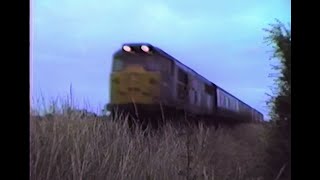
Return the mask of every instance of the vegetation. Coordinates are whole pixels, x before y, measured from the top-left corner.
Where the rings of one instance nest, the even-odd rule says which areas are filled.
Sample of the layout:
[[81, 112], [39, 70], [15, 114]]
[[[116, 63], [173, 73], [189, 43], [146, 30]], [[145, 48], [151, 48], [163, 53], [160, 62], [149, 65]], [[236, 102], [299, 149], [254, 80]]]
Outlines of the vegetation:
[[89, 117], [81, 118], [77, 113], [71, 114], [51, 114], [50, 118], [31, 116], [30, 133], [31, 137], [30, 146], [31, 150], [30, 161], [31, 179], [95, 179], [99, 180], [112, 179], [126, 180], [131, 179], [147, 180], [166, 179], [204, 179], [217, 179], [221, 180], [228, 179], [238, 180], [247, 179], [261, 179], [266, 165], [264, 160], [266, 141], [264, 124], [245, 124], [232, 128], [221, 128], [215, 131], [215, 128], [199, 126], [191, 126], [187, 128], [177, 128], [167, 123], [161, 130], [145, 133], [140, 129], [130, 130], [125, 123], [115, 122], [120, 120], [125, 121], [127, 117], [120, 117], [113, 121], [96, 117]]
[[274, 66], [274, 68], [277, 72], [275, 83], [276, 87], [274, 96], [272, 94], [270, 101], [268, 103], [270, 107], [271, 111], [270, 115], [272, 119], [271, 120], [271, 124], [272, 126], [269, 133], [268, 132], [269, 138], [268, 140], [269, 144], [268, 148], [269, 154], [268, 162], [271, 169], [267, 172], [274, 175], [278, 174], [278, 178], [291, 179], [291, 29], [288, 29], [284, 24], [277, 20], [277, 23], [271, 25], [271, 29], [264, 29], [268, 32], [268, 36], [266, 38], [267, 42], [273, 45], [274, 53], [272, 57], [279, 61], [278, 65]]

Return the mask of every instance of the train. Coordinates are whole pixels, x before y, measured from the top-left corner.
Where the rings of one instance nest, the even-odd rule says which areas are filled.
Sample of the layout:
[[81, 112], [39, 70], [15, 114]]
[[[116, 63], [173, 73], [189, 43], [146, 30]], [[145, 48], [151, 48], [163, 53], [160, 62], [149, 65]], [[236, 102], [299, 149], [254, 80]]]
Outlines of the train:
[[146, 114], [156, 116], [170, 116], [178, 112], [198, 117], [208, 117], [212, 121], [224, 121], [231, 120], [234, 122], [263, 122], [263, 114], [256, 109], [250, 106], [239, 99], [219, 86], [205, 78], [192, 69], [181, 62], [161, 49], [149, 43], [125, 43], [112, 55], [112, 65], [110, 77], [110, 101], [107, 105], [107, 110], [113, 114], [117, 111], [126, 112], [137, 115]]

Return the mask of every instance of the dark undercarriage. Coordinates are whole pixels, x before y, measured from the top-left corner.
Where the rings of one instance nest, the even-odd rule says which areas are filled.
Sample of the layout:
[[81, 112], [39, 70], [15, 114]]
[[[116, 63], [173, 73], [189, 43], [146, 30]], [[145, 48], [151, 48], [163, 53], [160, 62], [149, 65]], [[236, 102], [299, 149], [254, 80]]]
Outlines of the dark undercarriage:
[[207, 126], [214, 126], [216, 129], [220, 124], [227, 125], [233, 125], [237, 124], [240, 120], [236, 120], [231, 117], [226, 118], [220, 114], [212, 115], [208, 116], [192, 114], [183, 110], [177, 109], [175, 107], [171, 107], [162, 105], [163, 106], [157, 105], [135, 104], [129, 103], [131, 104], [127, 104], [115, 105], [109, 104], [107, 107], [111, 113], [112, 119], [124, 119], [117, 117], [123, 116], [121, 117], [128, 116], [128, 121], [130, 126], [134, 124], [142, 124], [143, 128], [149, 125], [154, 128], [157, 128], [169, 122], [170, 123], [178, 125], [195, 124], [202, 123]]

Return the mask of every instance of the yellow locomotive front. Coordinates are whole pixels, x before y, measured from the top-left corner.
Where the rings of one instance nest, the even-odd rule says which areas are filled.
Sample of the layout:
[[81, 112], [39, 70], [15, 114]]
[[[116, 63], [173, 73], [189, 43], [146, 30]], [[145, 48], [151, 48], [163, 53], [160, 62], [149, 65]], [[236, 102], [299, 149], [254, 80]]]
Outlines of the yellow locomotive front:
[[161, 86], [162, 82], [161, 69], [162, 68], [161, 63], [157, 62], [157, 59], [152, 52], [150, 47], [146, 45], [134, 44], [129, 45], [124, 45], [122, 49], [116, 52], [113, 57], [113, 61], [111, 77], [110, 82], [110, 102], [107, 107], [109, 111], [113, 112], [118, 110], [119, 111], [125, 110], [130, 112], [137, 111], [138, 107], [140, 111], [143, 110], [153, 110], [153, 108], [159, 108], [158, 104], [160, 97]]
[[[160, 94], [159, 90], [159, 86], [158, 82], [160, 81], [160, 77], [159, 73], [151, 72], [146, 71], [142, 66], [135, 65], [131, 65], [118, 72], [113, 72], [111, 75], [111, 95], [110, 99], [112, 104], [127, 104], [131, 103], [140, 104], [152, 104]], [[114, 61], [119, 61], [118, 59]]]

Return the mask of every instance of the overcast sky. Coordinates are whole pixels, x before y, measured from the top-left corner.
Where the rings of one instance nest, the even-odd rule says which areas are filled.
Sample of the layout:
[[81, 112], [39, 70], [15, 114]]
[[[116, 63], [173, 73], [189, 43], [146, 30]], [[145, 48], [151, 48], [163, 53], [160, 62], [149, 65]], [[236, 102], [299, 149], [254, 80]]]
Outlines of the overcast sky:
[[148, 42], [162, 49], [201, 74], [205, 77], [267, 115], [268, 111], [265, 104], [272, 81], [267, 75], [271, 73], [269, 48], [262, 38], [267, 35], [262, 29], [275, 21], [275, 17], [285, 23], [291, 22], [291, 5], [289, 0], [271, 0], [267, 1], [255, 0], [223, 0], [204, 0], [200, 1], [190, 0], [156, 0], [152, 1], [142, 0], [33, 0], [31, 7], [31, 86], [32, 97], [37, 98], [42, 94], [45, 98], [60, 97], [67, 94], [71, 83], [76, 100], [82, 105], [83, 99], [90, 103], [91, 110], [96, 111], [109, 101], [109, 76], [111, 68], [112, 54], [126, 42]]

